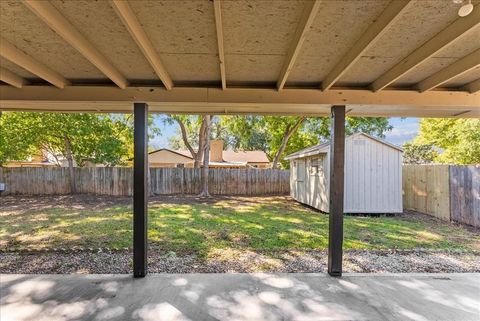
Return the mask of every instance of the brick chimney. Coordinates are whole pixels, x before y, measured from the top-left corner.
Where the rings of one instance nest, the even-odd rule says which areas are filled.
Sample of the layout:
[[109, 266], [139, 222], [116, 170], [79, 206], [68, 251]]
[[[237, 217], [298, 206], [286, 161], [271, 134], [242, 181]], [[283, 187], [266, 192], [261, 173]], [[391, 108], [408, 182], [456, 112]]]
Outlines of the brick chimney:
[[211, 140], [210, 143], [210, 161], [215, 162], [223, 162], [223, 140], [217, 140]]

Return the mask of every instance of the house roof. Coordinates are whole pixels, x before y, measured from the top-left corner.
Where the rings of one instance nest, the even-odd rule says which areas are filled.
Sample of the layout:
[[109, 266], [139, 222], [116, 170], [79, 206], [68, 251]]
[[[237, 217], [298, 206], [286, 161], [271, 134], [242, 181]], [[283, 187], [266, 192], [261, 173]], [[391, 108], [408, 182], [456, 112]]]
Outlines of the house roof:
[[0, 1], [0, 109], [9, 110], [104, 112], [131, 112], [133, 101], [149, 103], [149, 112], [225, 114], [280, 114], [329, 115], [331, 105], [347, 104], [348, 116], [480, 117], [480, 78], [478, 36], [480, 29], [480, 0], [473, 0], [474, 9], [467, 17], [459, 17], [457, 13], [460, 5], [450, 0], [440, 1], [405, 0], [391, 1], [366, 0], [324, 1], [217, 1], [201, 0], [179, 1], [18, 1]]
[[267, 156], [265, 152], [257, 150], [253, 151], [239, 151], [227, 150], [223, 152], [223, 160], [227, 162], [237, 162], [260, 163], [269, 163], [270, 161]]
[[[231, 163], [234, 165], [240, 165], [248, 163], [269, 163], [270, 161], [267, 156], [265, 152], [261, 151], [242, 151], [224, 150], [222, 156], [224, 163]], [[191, 153], [187, 150], [175, 150], [164, 148], [162, 148], [151, 152], [148, 154], [152, 154], [164, 150], [186, 157], [193, 159]]]
[[192, 159], [193, 159], [189, 151], [174, 150], [165, 148], [160, 148], [162, 149], [159, 149], [149, 152], [149, 155], [152, 154], [162, 151], [167, 151], [178, 155]]
[[[317, 145], [311, 146], [296, 152], [286, 156], [284, 159], [289, 160], [311, 156], [320, 154], [327, 153], [330, 145], [329, 141], [322, 143]], [[359, 136], [363, 136], [371, 139], [403, 152], [403, 149], [396, 145], [390, 143], [380, 138], [364, 133], [356, 133], [348, 136], [346, 139], [352, 139]]]

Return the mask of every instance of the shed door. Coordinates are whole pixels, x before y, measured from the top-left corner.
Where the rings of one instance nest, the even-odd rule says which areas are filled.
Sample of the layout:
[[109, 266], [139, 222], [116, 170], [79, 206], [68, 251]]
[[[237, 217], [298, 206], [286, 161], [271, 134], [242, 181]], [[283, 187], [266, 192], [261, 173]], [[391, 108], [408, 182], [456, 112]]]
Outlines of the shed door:
[[306, 182], [306, 167], [305, 160], [298, 160], [296, 165], [296, 175], [297, 193], [299, 200], [303, 202], [305, 201], [306, 191], [306, 186], [305, 188]]

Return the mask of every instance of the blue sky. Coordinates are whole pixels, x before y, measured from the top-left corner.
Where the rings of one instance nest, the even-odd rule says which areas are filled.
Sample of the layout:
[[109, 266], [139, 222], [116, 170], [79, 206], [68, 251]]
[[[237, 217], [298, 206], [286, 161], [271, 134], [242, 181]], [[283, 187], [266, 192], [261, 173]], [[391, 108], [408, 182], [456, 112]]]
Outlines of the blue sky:
[[174, 125], [165, 124], [164, 120], [165, 120], [166, 116], [162, 115], [161, 115], [154, 117], [154, 125], [159, 128], [160, 128], [161, 132], [161, 135], [159, 135], [153, 138], [149, 143], [153, 148], [163, 148], [168, 147], [168, 138], [175, 135], [178, 127], [175, 123]]
[[[389, 122], [393, 126], [392, 130], [386, 133], [386, 140], [392, 143], [400, 146], [404, 143], [410, 140], [415, 137], [418, 133], [419, 127], [419, 118], [390, 118]], [[168, 138], [176, 134], [177, 129], [177, 125], [169, 125], [164, 123], [165, 116], [157, 116], [155, 119], [155, 125], [160, 128], [162, 134], [154, 138], [150, 143], [154, 148], [161, 148], [168, 147]]]
[[392, 143], [400, 146], [404, 143], [413, 139], [418, 134], [419, 128], [419, 118], [390, 118], [389, 121], [393, 128], [392, 130], [386, 133], [386, 140]]

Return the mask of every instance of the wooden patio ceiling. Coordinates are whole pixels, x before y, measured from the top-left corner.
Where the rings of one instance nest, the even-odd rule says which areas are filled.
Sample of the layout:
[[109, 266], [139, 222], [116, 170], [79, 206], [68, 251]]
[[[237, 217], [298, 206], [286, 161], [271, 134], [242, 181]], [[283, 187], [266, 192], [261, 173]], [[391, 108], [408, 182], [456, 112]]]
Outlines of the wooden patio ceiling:
[[478, 0], [473, 1], [474, 11], [464, 18], [457, 15], [459, 5], [450, 0], [347, 0], [343, 1], [317, 0], [268, 0], [246, 1], [239, 0], [135, 1], [28, 0], [20, 1], [2, 0], [0, 7], [0, 110], [50, 110], [120, 112], [131, 112], [134, 101], [148, 102], [151, 112], [235, 114], [239, 113], [329, 115], [331, 105], [345, 104], [349, 116], [369, 116], [480, 117], [480, 6]]

